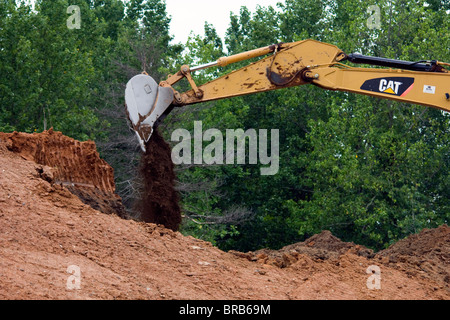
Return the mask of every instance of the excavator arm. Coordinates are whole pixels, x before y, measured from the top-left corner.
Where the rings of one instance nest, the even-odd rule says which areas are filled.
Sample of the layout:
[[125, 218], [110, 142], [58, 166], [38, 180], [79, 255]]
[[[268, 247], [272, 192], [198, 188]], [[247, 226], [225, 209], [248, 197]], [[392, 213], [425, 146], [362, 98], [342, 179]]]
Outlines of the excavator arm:
[[[128, 83], [126, 93], [127, 113], [140, 142], [143, 151], [155, 127], [175, 108], [210, 101], [280, 89], [309, 84], [315, 85], [324, 89], [349, 92], [426, 106], [450, 112], [450, 73], [446, 68], [450, 64], [437, 61], [424, 61], [412, 62], [365, 56], [357, 54], [346, 54], [336, 46], [313, 40], [305, 40], [299, 42], [278, 44], [219, 59], [215, 62], [192, 68], [186, 65], [182, 66], [180, 71], [158, 85], [149, 75], [138, 75]], [[200, 70], [217, 66], [224, 66], [241, 61], [266, 55], [270, 55], [249, 65], [201, 85], [197, 85], [193, 79], [191, 73]], [[192, 89], [183, 93], [177, 91], [173, 86], [182, 79], [187, 79]], [[366, 64], [385, 67], [386, 68], [359, 68], [343, 64], [344, 60], [359, 64]]]

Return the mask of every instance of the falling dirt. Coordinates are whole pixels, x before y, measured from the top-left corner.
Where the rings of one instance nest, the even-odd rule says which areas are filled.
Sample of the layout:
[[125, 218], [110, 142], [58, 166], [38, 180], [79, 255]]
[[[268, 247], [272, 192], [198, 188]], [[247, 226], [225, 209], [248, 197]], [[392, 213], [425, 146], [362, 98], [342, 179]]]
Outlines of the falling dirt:
[[[55, 133], [48, 133], [48, 141], [35, 149], [31, 144], [20, 152], [15, 148], [19, 144], [9, 135], [0, 134], [0, 299], [87, 300], [91, 299], [102, 300], [281, 300], [353, 299], [364, 300], [448, 300], [450, 296], [448, 277], [450, 229], [446, 225], [411, 236], [376, 254], [362, 246], [344, 242], [325, 231], [303, 242], [289, 246], [277, 251], [267, 250], [245, 253], [221, 251], [210, 244], [154, 224], [124, 219], [115, 214], [105, 214], [84, 203], [81, 198], [67, 188], [72, 185], [54, 183], [66, 174], [46, 160], [36, 160], [44, 145], [52, 145], [52, 139], [66, 140]], [[376, 265], [381, 269], [379, 288], [368, 286], [371, 276], [367, 270]], [[159, 168], [156, 181], [163, 182], [164, 173], [170, 175], [170, 170]], [[157, 210], [173, 209], [168, 201]], [[93, 180], [101, 181], [110, 174], [102, 173]], [[106, 192], [102, 186], [108, 184], [96, 183], [96, 190]], [[72, 181], [82, 173], [78, 172], [75, 176], [63, 179]], [[74, 287], [73, 277], [78, 277], [78, 287]], [[37, 136], [33, 138], [38, 144], [42, 140]], [[77, 178], [77, 183], [89, 183]]]
[[137, 204], [137, 210], [142, 213], [140, 219], [145, 222], [152, 223], [165, 226], [165, 227], [174, 231], [178, 231], [182, 221], [181, 214], [181, 209], [179, 205], [179, 195], [175, 188], [175, 182], [176, 178], [173, 165], [170, 146], [166, 143], [157, 130], [155, 130], [146, 148], [146, 153], [142, 155], [140, 166], [140, 175], [142, 179], [143, 188], [142, 192], [141, 199]]

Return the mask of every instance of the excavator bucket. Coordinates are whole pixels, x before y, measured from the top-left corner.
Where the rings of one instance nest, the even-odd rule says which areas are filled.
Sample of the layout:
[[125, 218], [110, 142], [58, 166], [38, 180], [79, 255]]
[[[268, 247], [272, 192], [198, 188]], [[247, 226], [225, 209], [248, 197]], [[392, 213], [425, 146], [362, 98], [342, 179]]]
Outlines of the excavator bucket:
[[159, 123], [170, 111], [170, 107], [174, 99], [173, 90], [170, 88], [160, 87], [153, 78], [147, 75], [142, 74], [134, 77], [127, 84], [125, 95], [126, 108], [128, 117], [131, 123], [132, 128], [135, 132], [143, 152], [146, 152], [146, 145], [153, 133], [153, 131]]

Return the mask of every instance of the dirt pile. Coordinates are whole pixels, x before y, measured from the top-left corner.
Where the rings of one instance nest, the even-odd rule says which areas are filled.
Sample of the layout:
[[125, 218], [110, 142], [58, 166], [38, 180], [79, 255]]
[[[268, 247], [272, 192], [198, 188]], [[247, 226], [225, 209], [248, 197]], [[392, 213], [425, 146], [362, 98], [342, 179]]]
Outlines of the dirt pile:
[[262, 249], [255, 252], [244, 253], [234, 252], [233, 253], [250, 261], [255, 261], [264, 264], [269, 264], [281, 268], [286, 268], [294, 264], [300, 259], [301, 255], [306, 255], [315, 261], [334, 260], [338, 260], [340, 256], [349, 253], [359, 256], [370, 258], [374, 256], [373, 251], [362, 246], [352, 243], [344, 242], [332, 235], [331, 231], [323, 231], [322, 233], [315, 235], [304, 242], [301, 242], [287, 246], [279, 250]]
[[403, 271], [409, 275], [435, 281], [450, 290], [450, 227], [444, 225], [436, 229], [425, 229], [420, 233], [409, 237], [396, 243], [387, 249], [382, 251], [377, 254], [376, 258], [383, 262], [387, 266]]
[[436, 229], [425, 229], [419, 234], [412, 235], [402, 240], [385, 250], [375, 253], [370, 249], [353, 243], [343, 242], [328, 231], [324, 231], [302, 242], [287, 246], [279, 250], [271, 250], [265, 249], [247, 253], [231, 252], [237, 256], [258, 263], [271, 265], [280, 268], [296, 268], [299, 264], [303, 265], [307, 261], [335, 263], [339, 266], [341, 258], [350, 255], [364, 257], [375, 265], [384, 266], [398, 270], [404, 273], [409, 277], [415, 277], [427, 280], [436, 284], [435, 288], [442, 288], [450, 293], [450, 275], [449, 271], [450, 259], [450, 227], [443, 225]]
[[84, 203], [89, 205], [95, 209], [108, 214], [116, 214], [122, 217], [127, 218], [126, 210], [120, 199], [115, 193], [114, 170], [98, 154], [94, 141], [80, 142], [66, 136], [60, 132], [56, 132], [51, 129], [42, 133], [28, 134], [15, 132], [10, 134], [0, 133], [0, 139], [8, 150], [18, 154], [24, 159], [42, 165], [36, 168], [38, 174], [44, 179], [52, 184], [63, 186], [81, 199]]
[[[170, 300], [174, 299], [247, 300], [358, 299], [450, 299], [450, 290], [436, 277], [447, 265], [449, 235], [447, 226], [411, 237], [374, 257], [362, 247], [343, 242], [326, 231], [302, 243], [266, 253], [266, 258], [252, 261], [251, 254], [226, 253], [208, 243], [156, 225], [123, 219], [115, 215], [106, 215], [85, 204], [62, 184], [53, 183], [51, 168], [28, 160], [20, 153], [11, 153], [11, 143], [0, 138], [0, 299], [127, 299]], [[378, 265], [381, 270], [381, 288], [376, 290], [368, 288], [368, 267]], [[282, 268], [271, 262], [284, 253], [296, 258]], [[409, 262], [410, 256], [424, 261], [419, 264]], [[78, 287], [73, 287], [74, 279], [78, 279]], [[427, 262], [434, 267], [426, 268]]]
[[140, 219], [145, 222], [163, 225], [167, 228], [177, 232], [182, 221], [181, 214], [181, 209], [179, 205], [179, 195], [175, 188], [175, 182], [176, 178], [173, 165], [170, 146], [166, 143], [157, 130], [155, 130], [147, 146], [146, 153], [142, 155], [140, 166], [140, 175], [142, 179], [143, 190], [141, 192], [141, 200], [137, 204], [137, 210], [142, 213]]
[[231, 252], [242, 258], [262, 264], [267, 264], [282, 268], [287, 268], [297, 264], [306, 256], [316, 262], [327, 261], [332, 262], [338, 262], [341, 257], [349, 254], [366, 258], [374, 264], [387, 266], [403, 272], [409, 276], [419, 277], [436, 283], [438, 287], [444, 288], [450, 292], [450, 227], [443, 225], [436, 229], [425, 229], [419, 234], [412, 235], [398, 242], [387, 249], [376, 253], [372, 250], [353, 243], [343, 242], [328, 231], [324, 231], [302, 242], [290, 245], [278, 250], [271, 250], [265, 249], [247, 253]]

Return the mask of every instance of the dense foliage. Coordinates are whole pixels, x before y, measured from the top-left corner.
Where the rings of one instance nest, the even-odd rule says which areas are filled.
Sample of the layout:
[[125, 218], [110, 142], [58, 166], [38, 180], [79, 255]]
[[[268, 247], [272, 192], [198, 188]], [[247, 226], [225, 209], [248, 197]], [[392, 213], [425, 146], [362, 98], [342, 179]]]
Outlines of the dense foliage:
[[[224, 249], [253, 250], [265, 247], [275, 248], [302, 240], [326, 228], [342, 239], [380, 249], [410, 234], [448, 222], [450, 214], [449, 142], [450, 114], [430, 108], [339, 92], [328, 92], [310, 85], [241, 97], [176, 110], [160, 129], [169, 141], [174, 129], [184, 128], [193, 132], [194, 121], [202, 121], [204, 130], [216, 128], [225, 133], [227, 129], [280, 129], [280, 169], [276, 176], [262, 176], [258, 165], [177, 166], [177, 170], [185, 217], [183, 232], [212, 242]], [[34, 11], [29, 4], [8, 0], [0, 0], [0, 131], [40, 132], [51, 127], [77, 139], [97, 141], [103, 155], [115, 168], [119, 193], [131, 210], [138, 182], [133, 179], [139, 157], [139, 148], [127, 126], [123, 106], [123, 88], [130, 77], [145, 70], [158, 81], [185, 63], [193, 65], [210, 62], [222, 56], [276, 43], [297, 41], [310, 38], [334, 44], [345, 51], [412, 61], [431, 59], [450, 62], [450, 5], [448, 1], [430, 1], [383, 0], [375, 2], [380, 9], [380, 28], [371, 28], [369, 23], [374, 12], [368, 9], [372, 3], [355, 0], [286, 0], [276, 8], [259, 6], [254, 13], [243, 6], [239, 13], [230, 13], [230, 23], [225, 39], [219, 38], [212, 21], [206, 22], [204, 35], [193, 35], [186, 44], [172, 44], [169, 29], [170, 20], [163, 0], [37, 0]], [[214, 68], [194, 75], [199, 84], [233, 70], [237, 66]], [[81, 29], [71, 29], [67, 27], [69, 4], [81, 7]], [[189, 88], [183, 82], [179, 90]]]

